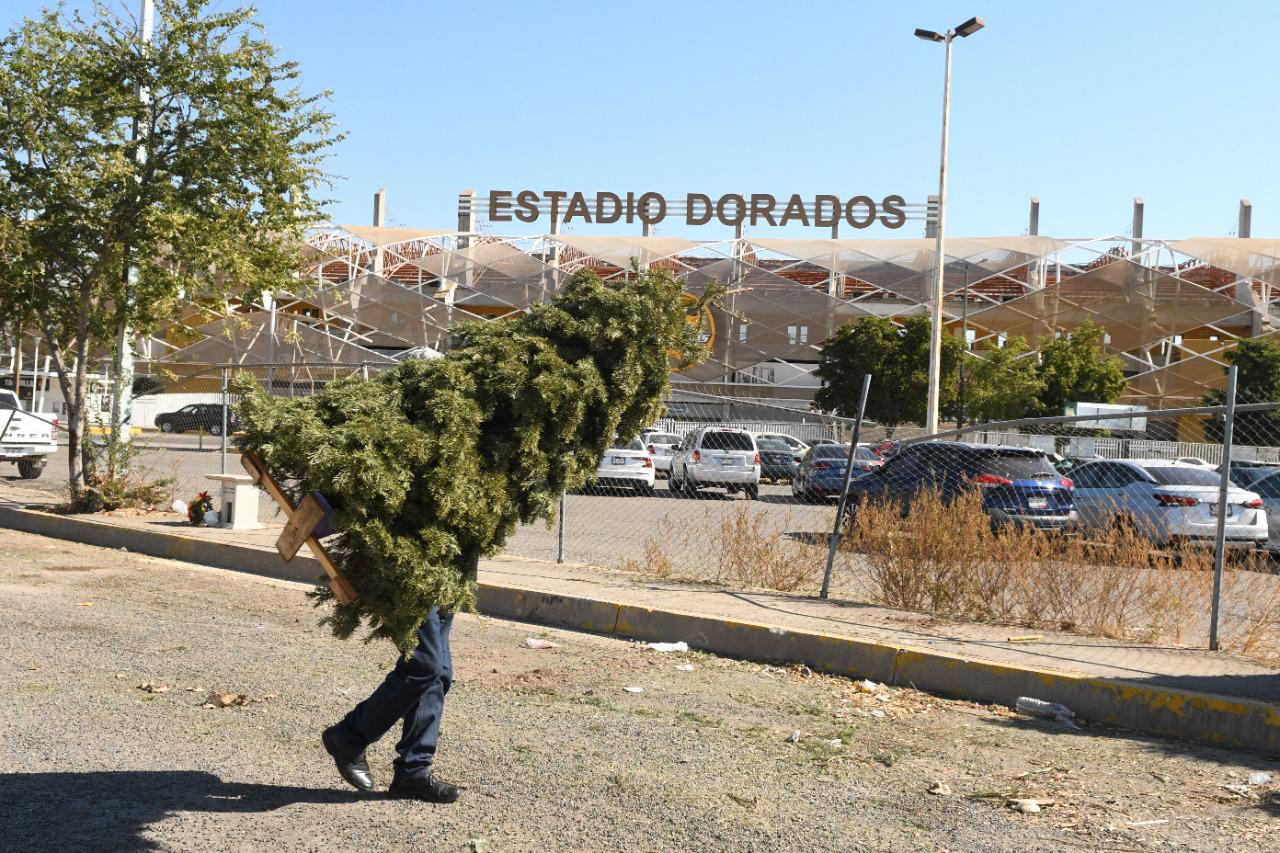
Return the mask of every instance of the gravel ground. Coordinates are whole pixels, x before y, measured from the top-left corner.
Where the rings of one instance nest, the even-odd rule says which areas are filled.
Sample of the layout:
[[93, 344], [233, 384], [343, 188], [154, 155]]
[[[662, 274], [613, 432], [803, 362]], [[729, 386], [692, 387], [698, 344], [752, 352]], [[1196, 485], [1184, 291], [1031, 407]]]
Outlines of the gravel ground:
[[[0, 839], [12, 850], [853, 850], [1274, 850], [1280, 827], [1280, 784], [1248, 785], [1249, 774], [1264, 770], [1280, 781], [1280, 763], [1247, 754], [1189, 746], [1099, 727], [1074, 732], [997, 708], [947, 701], [903, 689], [860, 694], [849, 681], [698, 654], [659, 654], [636, 644], [496, 620], [461, 617], [454, 630], [456, 684], [449, 698], [437, 771], [469, 789], [455, 806], [431, 806], [360, 794], [342, 785], [319, 743], [319, 731], [373, 688], [395, 657], [389, 645], [337, 641], [321, 630], [298, 585], [0, 531], [0, 685]], [[378, 780], [389, 781], [393, 737], [369, 752]], [[249, 704], [224, 708], [201, 707], [210, 692], [244, 693]], [[1015, 795], [1049, 802], [1039, 814], [1019, 814], [1006, 806]], [[541, 652], [521, 647], [531, 635], [560, 645]]]

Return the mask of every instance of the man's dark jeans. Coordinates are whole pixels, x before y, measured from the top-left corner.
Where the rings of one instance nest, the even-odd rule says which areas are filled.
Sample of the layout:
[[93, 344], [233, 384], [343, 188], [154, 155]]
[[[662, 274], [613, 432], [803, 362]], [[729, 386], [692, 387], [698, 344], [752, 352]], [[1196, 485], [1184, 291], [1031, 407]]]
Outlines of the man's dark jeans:
[[429, 773], [436, 749], [445, 696], [452, 683], [450, 636], [453, 614], [441, 615], [434, 607], [418, 629], [418, 645], [408, 660], [402, 657], [375, 692], [354, 708], [339, 725], [339, 733], [352, 744], [364, 748], [381, 738], [397, 721], [403, 719], [403, 734], [396, 748], [399, 755], [395, 762], [397, 775], [424, 776]]

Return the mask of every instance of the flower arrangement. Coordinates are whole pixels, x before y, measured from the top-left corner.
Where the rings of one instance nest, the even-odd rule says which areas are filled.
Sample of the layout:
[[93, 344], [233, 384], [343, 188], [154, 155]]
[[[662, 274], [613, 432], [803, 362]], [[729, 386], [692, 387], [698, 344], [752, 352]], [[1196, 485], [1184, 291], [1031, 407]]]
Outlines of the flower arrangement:
[[202, 491], [195, 496], [189, 504], [187, 510], [187, 515], [191, 524], [195, 526], [200, 526], [203, 522], [205, 513], [214, 508], [212, 499], [208, 491]]

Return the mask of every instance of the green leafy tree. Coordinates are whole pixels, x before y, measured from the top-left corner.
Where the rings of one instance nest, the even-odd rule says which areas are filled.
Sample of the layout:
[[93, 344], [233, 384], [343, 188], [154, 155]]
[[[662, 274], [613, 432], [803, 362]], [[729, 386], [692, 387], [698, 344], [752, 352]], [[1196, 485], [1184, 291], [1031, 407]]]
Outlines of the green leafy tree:
[[1040, 365], [1035, 353], [1031, 351], [1025, 339], [1021, 337], [1008, 338], [1003, 347], [993, 347], [981, 351], [966, 361], [965, 394], [965, 411], [968, 419], [975, 422], [1007, 420], [1022, 418], [1037, 410], [1044, 387], [1044, 381], [1040, 375]]
[[69, 481], [74, 502], [82, 501], [86, 485], [85, 421], [88, 374], [126, 326], [144, 334], [166, 320], [180, 295], [221, 304], [231, 291], [254, 295], [289, 282], [299, 263], [302, 231], [320, 217], [313, 190], [323, 182], [321, 155], [335, 139], [330, 114], [298, 88], [297, 65], [280, 59], [248, 9], [214, 10], [208, 0], [157, 0], [155, 36], [141, 45], [135, 23], [120, 16], [117, 4], [96, 0], [88, 18], [56, 9], [20, 23], [0, 44], [0, 320], [34, 326], [52, 359], [68, 409]]
[[[353, 604], [336, 603], [330, 622], [338, 636], [349, 636], [364, 622], [373, 637], [389, 637], [403, 650], [413, 647], [415, 629], [433, 605], [449, 611], [473, 607], [477, 559], [497, 552], [519, 523], [550, 518], [562, 492], [584, 484], [615, 435], [629, 439], [661, 413], [672, 361], [685, 366], [706, 355], [694, 321], [706, 300], [685, 304], [681, 283], [666, 271], [638, 272], [622, 282], [605, 284], [589, 271], [577, 273], [558, 297], [516, 319], [460, 326], [458, 346], [442, 359], [409, 361], [369, 382], [354, 378], [329, 385], [313, 398], [271, 398], [248, 373], [235, 377], [239, 416], [245, 429], [240, 446], [257, 454], [297, 499], [316, 489], [332, 503], [340, 536], [331, 551], [359, 594]], [[329, 601], [328, 589], [316, 593]]]
[[[816, 373], [824, 383], [815, 396], [818, 406], [849, 416], [856, 414], [863, 376], [871, 373], [872, 381], [868, 395], [866, 417], [883, 424], [890, 433], [903, 422], [923, 423], [926, 411], [931, 323], [927, 317], [916, 314], [897, 323], [886, 318], [868, 317], [841, 328], [821, 346], [822, 360]], [[963, 346], [958, 338], [944, 334], [941, 364], [942, 389], [940, 411], [947, 412], [954, 408], [956, 397], [956, 378]]]
[[[1237, 403], [1253, 403], [1280, 402], [1280, 344], [1273, 338], [1240, 339], [1224, 356], [1227, 362], [1237, 367]], [[1236, 440], [1246, 444], [1275, 444], [1280, 441], [1280, 411], [1236, 412], [1233, 428]], [[1214, 390], [1204, 397], [1205, 405], [1221, 405], [1225, 402], [1226, 390]], [[1222, 421], [1210, 422], [1207, 432], [1216, 440], [1222, 439]]]
[[1083, 401], [1101, 403], [1111, 403], [1118, 399], [1127, 385], [1119, 358], [1106, 355], [1103, 350], [1103, 329], [1087, 321], [1040, 349], [1040, 378], [1043, 383], [1037, 414], [1048, 416], [1062, 414], [1068, 403]]

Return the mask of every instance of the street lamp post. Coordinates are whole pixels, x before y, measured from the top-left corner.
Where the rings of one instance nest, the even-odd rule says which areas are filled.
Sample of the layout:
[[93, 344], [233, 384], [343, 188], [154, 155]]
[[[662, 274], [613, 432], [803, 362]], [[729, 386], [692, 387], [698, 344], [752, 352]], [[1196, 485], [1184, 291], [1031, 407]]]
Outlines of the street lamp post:
[[935, 277], [931, 310], [931, 336], [925, 433], [932, 434], [939, 431], [940, 373], [945, 258], [944, 253], [945, 211], [950, 99], [951, 45], [956, 36], [966, 38], [984, 27], [984, 22], [979, 17], [974, 17], [944, 34], [917, 28], [914, 34], [922, 40], [945, 43], [944, 101], [943, 106], [935, 259]]

